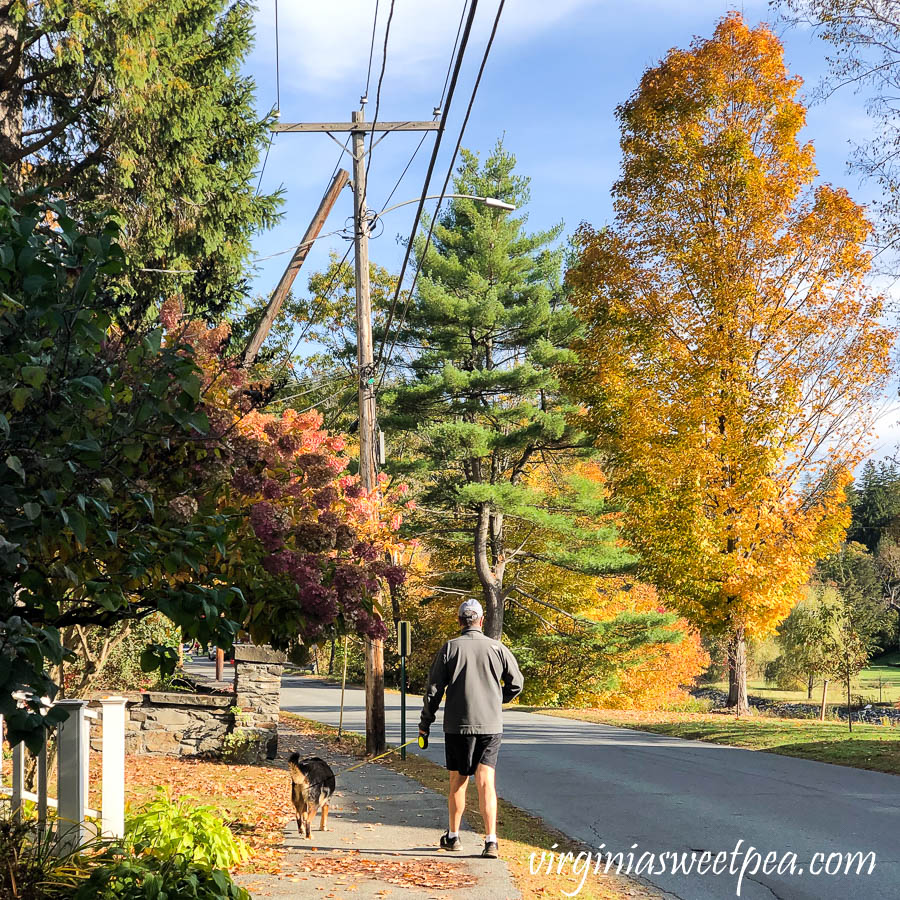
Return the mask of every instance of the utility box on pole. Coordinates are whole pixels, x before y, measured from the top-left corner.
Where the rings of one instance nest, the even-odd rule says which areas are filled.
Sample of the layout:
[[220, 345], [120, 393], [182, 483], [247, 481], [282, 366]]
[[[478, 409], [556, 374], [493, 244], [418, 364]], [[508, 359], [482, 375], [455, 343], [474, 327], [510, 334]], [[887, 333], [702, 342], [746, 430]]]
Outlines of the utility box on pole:
[[398, 652], [402, 660], [411, 654], [411, 626], [409, 621], [402, 620], [397, 623]]

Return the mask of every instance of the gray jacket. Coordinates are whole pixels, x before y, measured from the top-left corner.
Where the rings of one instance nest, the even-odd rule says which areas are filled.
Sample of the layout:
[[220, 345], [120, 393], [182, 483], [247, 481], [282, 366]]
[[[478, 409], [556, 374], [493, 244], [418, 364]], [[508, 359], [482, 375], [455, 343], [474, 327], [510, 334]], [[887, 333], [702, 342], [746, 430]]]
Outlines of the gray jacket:
[[498, 641], [486, 637], [479, 627], [466, 627], [459, 636], [448, 641], [437, 654], [431, 668], [420, 720], [420, 730], [427, 733], [435, 719], [441, 700], [446, 689], [446, 700], [443, 725], [445, 734], [498, 734], [502, 732], [502, 704], [510, 701], [520, 694], [525, 683], [513, 654]]

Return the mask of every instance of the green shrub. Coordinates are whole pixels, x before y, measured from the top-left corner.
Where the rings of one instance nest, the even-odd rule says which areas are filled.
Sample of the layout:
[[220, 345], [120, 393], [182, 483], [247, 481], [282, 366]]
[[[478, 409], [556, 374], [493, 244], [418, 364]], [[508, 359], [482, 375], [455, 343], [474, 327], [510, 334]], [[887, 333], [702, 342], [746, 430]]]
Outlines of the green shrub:
[[238, 729], [226, 735], [223, 740], [221, 755], [222, 761], [233, 764], [251, 764], [257, 761], [259, 754], [259, 739], [255, 734], [242, 729]]
[[89, 879], [81, 885], [71, 897], [75, 900], [250, 900], [250, 894], [233, 882], [226, 871], [197, 864], [182, 856], [159, 857], [154, 855], [130, 856], [119, 849], [107, 853], [105, 857], [95, 860], [96, 864]]
[[[190, 813], [164, 796], [154, 801], [129, 821], [130, 833], [125, 844], [93, 838], [68, 853], [59, 854], [53, 834], [39, 831], [33, 818], [0, 818], [0, 898], [20, 900], [251, 900], [248, 892], [234, 884], [224, 867], [246, 859], [248, 852], [245, 843], [234, 838], [224, 823], [209, 807], [197, 807]], [[146, 839], [156, 821], [161, 828], [155, 840]]]
[[68, 854], [54, 854], [55, 841], [49, 834], [38, 831], [35, 822], [26, 818], [12, 818], [8, 816], [0, 819], [0, 898], [16, 898], [20, 900], [55, 900], [69, 897], [81, 880], [88, 877], [85, 860], [74, 853]]
[[110, 690], [123, 691], [167, 687], [168, 678], [157, 672], [147, 673], [141, 667], [141, 655], [149, 645], [163, 645], [177, 652], [180, 644], [181, 629], [160, 613], [155, 613], [139, 621], [119, 623], [110, 627], [84, 626], [80, 628], [82, 644], [78, 656], [66, 666], [66, 686], [75, 697], [92, 690]]
[[165, 790], [160, 787], [157, 798], [142, 806], [126, 820], [126, 843], [140, 853], [148, 853], [161, 858], [182, 856], [189, 862], [211, 869], [228, 869], [248, 859], [250, 855], [247, 843], [235, 837], [213, 807], [199, 804], [193, 799], [186, 796], [174, 801]]

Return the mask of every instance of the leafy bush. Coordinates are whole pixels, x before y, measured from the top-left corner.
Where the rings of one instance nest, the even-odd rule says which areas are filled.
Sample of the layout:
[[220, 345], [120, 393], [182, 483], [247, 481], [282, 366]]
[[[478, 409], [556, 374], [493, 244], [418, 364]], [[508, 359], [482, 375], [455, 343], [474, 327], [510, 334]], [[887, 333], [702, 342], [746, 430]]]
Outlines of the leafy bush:
[[181, 856], [192, 863], [212, 869], [228, 869], [249, 859], [250, 849], [243, 840], [235, 837], [213, 807], [199, 804], [189, 796], [174, 800], [160, 787], [157, 798], [145, 804], [126, 819], [126, 842], [139, 852], [146, 853], [162, 858]]
[[73, 900], [177, 900], [250, 900], [250, 894], [232, 881], [226, 871], [197, 864], [182, 856], [176, 855], [163, 858], [151, 854], [134, 857], [126, 854], [120, 848], [109, 852], [99, 859], [89, 878], [71, 896]]
[[224, 762], [234, 764], [250, 764], [256, 762], [259, 754], [259, 740], [256, 735], [243, 729], [238, 728], [224, 737], [222, 745], [221, 758]]
[[0, 820], [0, 897], [21, 900], [56, 900], [60, 898], [69, 897], [80, 881], [89, 876], [82, 859], [74, 854], [54, 854], [55, 840], [48, 834], [42, 834], [35, 827], [35, 823], [26, 819], [5, 817]]
[[136, 622], [127, 621], [108, 627], [76, 626], [75, 630], [80, 646], [80, 654], [66, 666], [65, 685], [68, 695], [79, 696], [88, 691], [101, 690], [130, 691], [163, 686], [168, 690], [168, 678], [157, 672], [144, 672], [140, 659], [148, 646], [167, 647], [177, 654], [182, 630], [159, 612], [153, 614]]

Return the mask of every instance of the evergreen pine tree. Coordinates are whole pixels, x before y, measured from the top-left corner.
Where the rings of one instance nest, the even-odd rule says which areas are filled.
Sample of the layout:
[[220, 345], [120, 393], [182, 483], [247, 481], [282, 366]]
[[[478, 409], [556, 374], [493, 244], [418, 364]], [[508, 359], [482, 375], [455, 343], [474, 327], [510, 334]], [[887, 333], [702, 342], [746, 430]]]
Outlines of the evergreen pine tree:
[[890, 531], [900, 515], [900, 472], [892, 461], [874, 462], [870, 460], [863, 466], [861, 480], [849, 491], [852, 511], [852, 519], [848, 534], [848, 540], [860, 542], [874, 552], [882, 538]]
[[[532, 234], [525, 232], [526, 217], [464, 199], [454, 199], [436, 224], [432, 247], [415, 246], [423, 268], [398, 340], [397, 381], [381, 398], [390, 412], [382, 417], [389, 434], [400, 432], [413, 460], [400, 468], [419, 480], [421, 506], [439, 513], [433, 523], [436, 539], [461, 551], [461, 561], [473, 566], [483, 593], [486, 616], [485, 633], [497, 639], [502, 634], [505, 601], [516, 585], [516, 564], [538, 559], [584, 571], [613, 571], [631, 561], [615, 543], [615, 528], [597, 526], [597, 517], [603, 509], [602, 486], [595, 480], [574, 475], [572, 463], [588, 451], [585, 437], [567, 424], [571, 409], [561, 394], [555, 367], [572, 359], [568, 349], [576, 326], [561, 286], [562, 251], [553, 247], [562, 226]], [[496, 198], [523, 208], [529, 197], [528, 179], [514, 174], [515, 159], [500, 142], [482, 165], [477, 155], [464, 151], [454, 186], [455, 193]], [[465, 573], [449, 573], [444, 582], [468, 589]]]
[[[174, 293], [182, 293], [189, 308], [215, 316], [243, 293], [242, 271], [254, 232], [273, 223], [279, 196], [255, 194], [255, 174], [268, 125], [254, 111], [254, 83], [239, 71], [252, 42], [252, 6], [243, 0], [51, 0], [0, 0], [0, 122], [0, 163], [7, 167], [3, 178], [13, 187], [44, 188], [66, 200], [70, 215], [108, 209], [116, 210], [127, 232], [123, 245], [130, 258], [128, 289], [143, 302]], [[185, 274], [139, 271], [143, 269], [187, 270]]]

